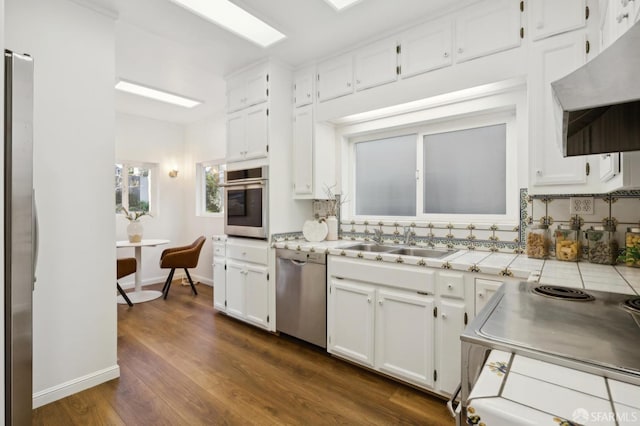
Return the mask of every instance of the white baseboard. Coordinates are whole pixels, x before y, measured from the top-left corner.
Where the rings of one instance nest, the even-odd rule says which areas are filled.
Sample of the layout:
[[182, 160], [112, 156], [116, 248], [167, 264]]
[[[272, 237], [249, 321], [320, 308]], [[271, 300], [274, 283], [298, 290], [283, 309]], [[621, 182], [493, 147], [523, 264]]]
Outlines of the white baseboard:
[[212, 287], [213, 287], [213, 281], [211, 278], [207, 278], [202, 276], [194, 275], [193, 274], [191, 275], [193, 280], [201, 283], [202, 284]]
[[120, 376], [119, 366], [117, 365], [101, 370], [86, 375], [46, 389], [33, 394], [32, 401], [32, 408], [34, 409], [87, 389], [116, 378]]

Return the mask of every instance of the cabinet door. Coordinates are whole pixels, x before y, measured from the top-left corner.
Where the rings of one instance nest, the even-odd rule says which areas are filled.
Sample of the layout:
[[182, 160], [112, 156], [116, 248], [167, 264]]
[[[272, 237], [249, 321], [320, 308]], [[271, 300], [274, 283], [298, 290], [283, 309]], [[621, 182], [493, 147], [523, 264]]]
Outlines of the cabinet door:
[[226, 311], [226, 283], [225, 258], [215, 258], [213, 264], [213, 304], [214, 308], [220, 311]]
[[260, 69], [248, 73], [245, 80], [246, 88], [245, 107], [247, 107], [267, 101], [268, 97], [268, 74], [266, 69]]
[[403, 33], [401, 40], [401, 51], [400, 55], [401, 67], [401, 77], [405, 78], [439, 68], [451, 65], [452, 61], [452, 21], [448, 19], [444, 19], [436, 22], [430, 22]]
[[537, 0], [527, 3], [530, 14], [530, 29], [532, 40], [538, 40], [585, 26], [586, 0]]
[[521, 14], [518, 1], [510, 0], [486, 0], [466, 9], [456, 18], [456, 61], [460, 62], [510, 49], [520, 45]]
[[353, 93], [353, 59], [350, 53], [324, 62], [318, 65], [318, 101], [324, 101]]
[[293, 155], [294, 197], [300, 197], [310, 196], [313, 192], [313, 114], [312, 104], [305, 107], [297, 109], [294, 116]]
[[246, 88], [243, 82], [235, 81], [236, 82], [231, 82], [227, 93], [227, 112], [231, 112], [239, 110], [245, 107], [245, 98]]
[[245, 318], [245, 269], [243, 264], [231, 261], [227, 261], [226, 286], [227, 313], [240, 318]]
[[341, 280], [331, 277], [329, 284], [328, 315], [328, 352], [347, 358], [358, 363], [373, 367], [374, 363], [374, 307], [375, 291], [374, 287], [345, 280]]
[[392, 82], [397, 80], [397, 45], [395, 40], [385, 40], [360, 49], [355, 54], [355, 90], [361, 90]]
[[436, 346], [438, 354], [438, 363], [437, 369], [438, 373], [436, 386], [439, 391], [450, 394], [453, 393], [456, 387], [460, 383], [461, 373], [461, 350], [460, 335], [464, 329], [465, 325], [465, 305], [463, 301], [448, 300], [442, 299], [438, 305], [437, 332], [438, 336]]
[[247, 265], [245, 268], [245, 298], [246, 319], [252, 323], [268, 329], [268, 291], [267, 268], [254, 265]]
[[315, 72], [309, 69], [296, 74], [294, 77], [294, 106], [299, 107], [311, 104], [313, 101], [313, 82], [315, 78]]
[[246, 151], [246, 116], [244, 112], [240, 111], [233, 114], [228, 115], [227, 120], [227, 152], [226, 159], [228, 162], [242, 160]]
[[533, 44], [532, 51], [530, 81], [530, 99], [529, 120], [530, 137], [529, 141], [532, 163], [530, 179], [533, 186], [541, 186], [571, 184], [585, 184], [587, 180], [585, 171], [586, 157], [563, 157], [562, 140], [562, 109], [555, 99], [550, 83], [566, 75], [585, 63], [586, 59], [585, 45], [586, 39], [584, 34], [578, 32], [552, 37]]
[[491, 280], [477, 278], [475, 281], [475, 315], [477, 315], [501, 286], [504, 282]]
[[421, 296], [414, 293], [398, 291], [378, 290], [376, 313], [376, 366], [380, 371], [422, 386], [433, 387], [434, 357], [434, 301], [432, 296]]
[[605, 182], [609, 181], [620, 173], [620, 153], [613, 153], [609, 154], [598, 154], [599, 162], [599, 173], [600, 181]]
[[246, 150], [244, 155], [244, 159], [262, 158], [267, 156], [268, 134], [268, 109], [266, 104], [262, 104], [246, 109]]

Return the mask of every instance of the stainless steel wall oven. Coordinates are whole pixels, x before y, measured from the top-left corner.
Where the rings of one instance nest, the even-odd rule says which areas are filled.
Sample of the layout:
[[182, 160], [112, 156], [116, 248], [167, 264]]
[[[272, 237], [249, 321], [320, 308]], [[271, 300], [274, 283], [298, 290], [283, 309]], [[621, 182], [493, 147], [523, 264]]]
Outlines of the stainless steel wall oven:
[[225, 190], [225, 231], [226, 235], [266, 239], [268, 235], [268, 168], [265, 166], [256, 168], [227, 171], [226, 177], [227, 181], [224, 186]]

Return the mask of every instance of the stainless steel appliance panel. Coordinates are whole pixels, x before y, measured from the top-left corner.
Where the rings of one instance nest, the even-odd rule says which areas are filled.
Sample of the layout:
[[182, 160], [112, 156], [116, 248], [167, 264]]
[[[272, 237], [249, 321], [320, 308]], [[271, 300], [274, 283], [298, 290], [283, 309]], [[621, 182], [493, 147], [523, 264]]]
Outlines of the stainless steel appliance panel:
[[277, 260], [276, 267], [276, 330], [301, 339], [326, 349], [326, 308], [327, 304], [326, 281], [326, 255], [318, 253], [307, 253], [290, 250], [278, 249], [276, 253]]
[[268, 170], [266, 166], [261, 168], [237, 170], [227, 172], [227, 181], [224, 185], [225, 195], [225, 234], [232, 236], [238, 236], [265, 239], [268, 235]]
[[32, 176], [33, 156], [33, 62], [30, 57], [5, 51], [5, 105], [4, 160], [4, 210], [5, 256], [4, 260], [5, 276], [4, 290], [5, 302], [5, 425], [20, 425], [31, 424], [32, 400], [32, 294], [34, 283], [34, 237], [33, 180]]

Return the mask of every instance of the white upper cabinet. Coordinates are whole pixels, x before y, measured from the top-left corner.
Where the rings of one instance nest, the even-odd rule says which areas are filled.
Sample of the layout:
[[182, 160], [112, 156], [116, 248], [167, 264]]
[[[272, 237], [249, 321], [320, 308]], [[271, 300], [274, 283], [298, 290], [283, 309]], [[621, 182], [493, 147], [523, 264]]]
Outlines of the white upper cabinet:
[[260, 66], [249, 70], [234, 78], [228, 81], [227, 104], [227, 112], [232, 112], [267, 101], [269, 89], [269, 77], [267, 67]]
[[527, 3], [530, 16], [530, 35], [533, 40], [538, 40], [558, 34], [584, 27], [586, 19], [586, 0], [534, 0]]
[[[531, 56], [529, 125], [530, 137], [530, 156], [531, 164], [530, 193], [546, 193], [567, 190], [576, 191], [587, 182], [586, 164], [587, 160], [586, 156], [570, 157], [563, 157], [562, 140], [562, 109], [554, 97], [550, 83], [568, 74], [586, 62], [586, 35], [582, 32], [572, 32], [536, 42], [532, 46]], [[546, 188], [536, 190], [540, 185]], [[565, 185], [573, 185], [568, 189]]]
[[226, 158], [227, 162], [239, 161], [258, 158], [262, 158], [267, 156], [268, 134], [268, 108], [266, 104], [261, 104], [227, 115], [227, 154]]
[[456, 20], [456, 36], [455, 53], [457, 62], [461, 62], [520, 46], [521, 39], [521, 17], [520, 2], [516, 0], [485, 0], [466, 9], [459, 14]]
[[313, 68], [309, 68], [296, 72], [293, 78], [294, 82], [294, 105], [296, 108], [311, 104], [314, 100], [314, 88], [315, 72]]
[[396, 39], [392, 39], [375, 43], [360, 49], [355, 52], [355, 87], [357, 91], [396, 81], [398, 76], [397, 49], [398, 49]]
[[449, 18], [428, 23], [404, 32], [401, 37], [400, 62], [401, 63], [400, 76], [404, 78], [412, 76], [443, 67], [448, 66], [452, 64], [452, 22]]
[[307, 195], [311, 196], [313, 192], [313, 145], [314, 141], [313, 120], [313, 107], [311, 105], [294, 110], [293, 155], [293, 183], [294, 197], [304, 196]]
[[353, 93], [353, 55], [350, 53], [326, 61], [318, 65], [318, 79], [317, 83], [318, 91], [318, 101], [324, 101]]

